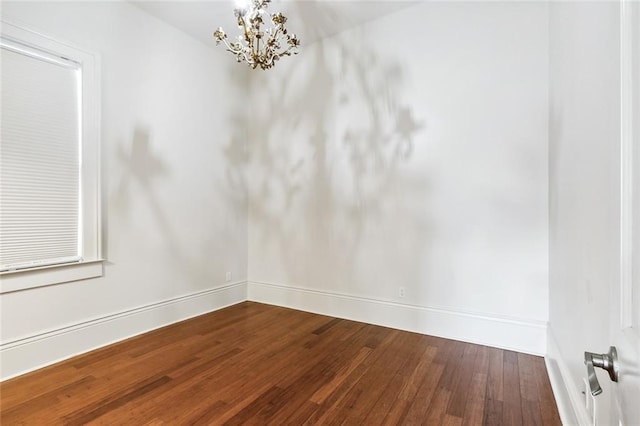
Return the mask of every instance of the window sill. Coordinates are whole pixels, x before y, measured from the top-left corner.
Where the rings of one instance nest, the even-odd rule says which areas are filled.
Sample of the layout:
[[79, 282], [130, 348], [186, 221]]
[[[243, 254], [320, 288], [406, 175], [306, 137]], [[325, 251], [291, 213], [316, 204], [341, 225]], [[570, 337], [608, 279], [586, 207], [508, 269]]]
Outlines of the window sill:
[[103, 260], [95, 260], [69, 264], [49, 266], [15, 271], [9, 271], [0, 273], [0, 294], [8, 293], [17, 291], [81, 280], [99, 277], [103, 274]]

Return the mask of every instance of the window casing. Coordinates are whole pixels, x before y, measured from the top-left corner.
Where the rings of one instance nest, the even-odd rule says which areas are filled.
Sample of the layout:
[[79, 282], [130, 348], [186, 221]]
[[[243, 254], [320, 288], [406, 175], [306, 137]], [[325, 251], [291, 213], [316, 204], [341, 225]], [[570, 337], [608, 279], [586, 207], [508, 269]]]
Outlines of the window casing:
[[2, 137], [0, 151], [0, 293], [100, 276], [102, 272], [100, 228], [99, 139], [99, 96], [98, 59], [95, 55], [6, 22], [2, 22], [1, 54], [2, 64]]

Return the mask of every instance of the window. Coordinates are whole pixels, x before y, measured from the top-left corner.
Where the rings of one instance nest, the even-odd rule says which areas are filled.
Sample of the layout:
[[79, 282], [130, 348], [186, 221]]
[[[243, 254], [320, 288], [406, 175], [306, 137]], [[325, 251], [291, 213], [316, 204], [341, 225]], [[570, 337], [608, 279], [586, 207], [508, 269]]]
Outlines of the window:
[[102, 274], [100, 259], [99, 186], [99, 125], [97, 63], [96, 56], [3, 21], [0, 43], [1, 76], [0, 89], [1, 108], [0, 147], [0, 273], [2, 277], [0, 289], [2, 293], [98, 276]]

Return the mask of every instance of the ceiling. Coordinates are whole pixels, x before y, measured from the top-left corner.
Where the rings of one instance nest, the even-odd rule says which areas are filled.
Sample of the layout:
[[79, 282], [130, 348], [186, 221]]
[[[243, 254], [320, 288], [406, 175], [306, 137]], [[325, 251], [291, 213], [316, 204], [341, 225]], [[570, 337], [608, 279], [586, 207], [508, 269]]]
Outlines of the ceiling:
[[[391, 13], [415, 3], [417, 1], [342, 1], [320, 0], [274, 0], [268, 8], [269, 13], [282, 12], [288, 17], [287, 28], [291, 33], [297, 34], [304, 46], [347, 29]], [[220, 26], [233, 38], [236, 34], [236, 23], [233, 15], [234, 1], [224, 0], [194, 1], [185, 0], [173, 1], [131, 1], [135, 5], [163, 21], [183, 31], [206, 44], [216, 45], [211, 33]]]

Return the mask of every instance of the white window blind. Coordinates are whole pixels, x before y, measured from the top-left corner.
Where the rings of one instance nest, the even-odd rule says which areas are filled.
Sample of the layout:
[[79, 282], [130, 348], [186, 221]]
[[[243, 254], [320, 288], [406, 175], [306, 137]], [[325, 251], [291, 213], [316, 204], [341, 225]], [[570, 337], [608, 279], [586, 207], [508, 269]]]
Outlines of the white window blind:
[[4, 271], [78, 261], [81, 257], [81, 160], [81, 68], [77, 63], [16, 43], [3, 39], [0, 91], [2, 122], [0, 148], [0, 271]]

